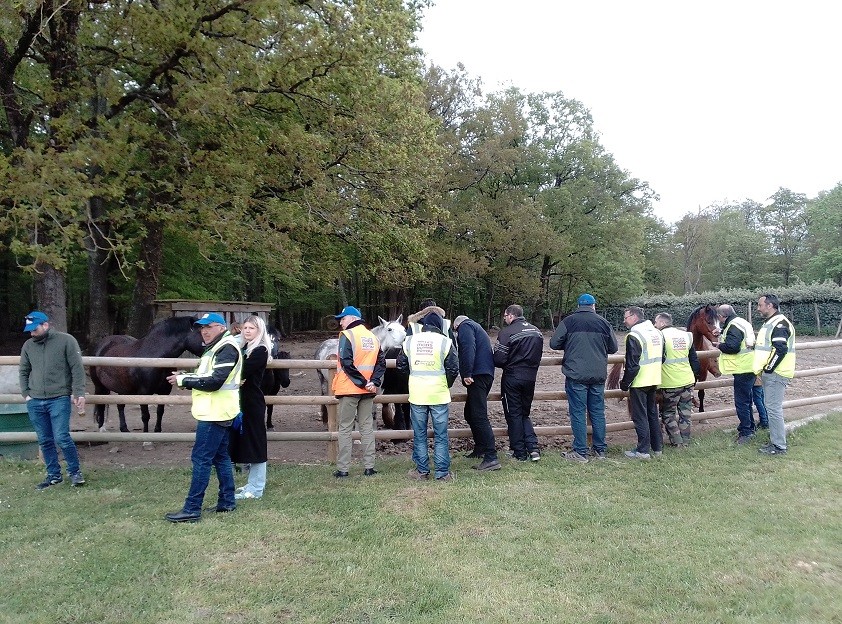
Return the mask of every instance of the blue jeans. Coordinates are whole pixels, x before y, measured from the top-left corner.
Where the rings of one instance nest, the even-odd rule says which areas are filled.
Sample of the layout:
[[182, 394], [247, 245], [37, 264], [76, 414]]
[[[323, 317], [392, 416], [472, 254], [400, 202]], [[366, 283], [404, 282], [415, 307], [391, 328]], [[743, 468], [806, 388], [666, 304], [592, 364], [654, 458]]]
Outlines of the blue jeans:
[[435, 478], [446, 476], [450, 470], [450, 456], [449, 452], [448, 423], [449, 410], [448, 404], [432, 405], [420, 405], [410, 404], [410, 417], [413, 430], [413, 449], [412, 458], [419, 473], [426, 474], [430, 472], [429, 461], [427, 423], [431, 415], [434, 434], [434, 452]]
[[79, 472], [80, 467], [77, 449], [70, 435], [70, 428], [71, 406], [70, 395], [47, 399], [40, 399], [32, 398], [26, 403], [30, 421], [36, 433], [49, 477], [61, 478], [62, 474], [56, 447], [61, 449], [67, 464], [67, 470], [69, 474]]
[[765, 428], [768, 428], [769, 424], [768, 416], [765, 404], [765, 397], [763, 385], [754, 385], [752, 388], [752, 399], [758, 414], [759, 421], [758, 426]]
[[603, 384], [584, 384], [565, 378], [565, 391], [567, 395], [569, 416], [574, 438], [573, 447], [574, 451], [584, 456], [588, 455], [586, 410], [590, 418], [592, 429], [592, 440], [594, 449], [599, 452], [606, 452], [606, 426]]
[[739, 436], [749, 436], [755, 434], [755, 428], [752, 415], [752, 391], [756, 377], [755, 373], [735, 373], [733, 376], [733, 385], [734, 399], [738, 420], [738, 432]]
[[233, 466], [229, 453], [229, 437], [230, 427], [224, 427], [214, 422], [198, 421], [196, 431], [196, 439], [191, 455], [193, 468], [190, 488], [182, 510], [186, 513], [195, 514], [201, 513], [205, 491], [209, 483], [211, 466], [215, 467], [219, 485], [219, 490], [217, 507], [233, 509], [235, 505], [235, 487]]

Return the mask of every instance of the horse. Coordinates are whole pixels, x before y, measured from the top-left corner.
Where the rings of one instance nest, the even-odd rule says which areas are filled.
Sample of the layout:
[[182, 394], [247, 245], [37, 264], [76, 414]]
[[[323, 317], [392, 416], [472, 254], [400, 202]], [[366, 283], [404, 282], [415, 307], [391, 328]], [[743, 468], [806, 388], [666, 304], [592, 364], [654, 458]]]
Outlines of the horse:
[[[406, 331], [402, 324], [402, 314], [395, 320], [390, 322], [378, 316], [379, 324], [371, 330], [380, 342], [380, 349], [385, 355], [392, 349], [401, 348], [406, 337]], [[325, 340], [317, 349], [314, 360], [337, 360], [339, 342], [338, 338]], [[403, 387], [398, 381], [399, 373], [392, 371], [394, 374], [390, 376], [390, 390], [388, 394], [396, 393], [404, 394], [408, 393], [408, 379]], [[328, 371], [324, 369], [316, 369], [320, 382], [322, 396], [329, 396], [329, 390], [327, 382]], [[322, 422], [327, 423], [327, 406], [321, 405]], [[394, 420], [390, 418], [391, 423], [386, 421], [384, 415], [384, 423], [393, 429]], [[391, 369], [387, 369], [382, 390], [385, 391], [386, 383], [385, 378], [389, 373]], [[401, 391], [401, 387], [407, 388]]]
[[[290, 384], [290, 374], [288, 368], [267, 368], [264, 374], [261, 386], [264, 396], [273, 396], [277, 395], [281, 388], [287, 388]], [[271, 354], [273, 359], [291, 359], [291, 355], [289, 352], [280, 350], [281, 335], [279, 330], [274, 327], [267, 327], [267, 331], [270, 337], [272, 344], [272, 352]], [[274, 430], [272, 419], [274, 405], [266, 403], [266, 426], [267, 430]]]
[[[172, 358], [180, 356], [185, 350], [199, 357], [204, 351], [201, 336], [193, 327], [196, 317], [180, 316], [166, 319], [154, 325], [146, 335], [139, 339], [126, 335], [111, 335], [102, 339], [93, 352], [93, 356], [99, 357]], [[173, 386], [165, 379], [170, 373], [169, 369], [158, 367], [104, 367], [90, 366], [90, 373], [95, 395], [122, 394], [150, 394], [169, 395]], [[104, 425], [105, 405], [97, 404], [93, 410], [97, 426], [102, 430]], [[129, 432], [125, 419], [125, 404], [117, 404], [121, 432]], [[144, 432], [148, 432], [150, 416], [148, 405], [140, 405]], [[161, 423], [165, 406], [161, 403], [157, 407], [157, 419], [154, 431], [161, 432]]]
[[[693, 345], [696, 351], [703, 351], [715, 349], [721, 329], [715, 306], [708, 304], [696, 308], [691, 314], [686, 324], [687, 330], [693, 334]], [[710, 374], [717, 378], [721, 375], [717, 358], [699, 358], [700, 372], [696, 381], [705, 381]], [[704, 412], [704, 399], [705, 393], [704, 389], [698, 389], [698, 412]]]

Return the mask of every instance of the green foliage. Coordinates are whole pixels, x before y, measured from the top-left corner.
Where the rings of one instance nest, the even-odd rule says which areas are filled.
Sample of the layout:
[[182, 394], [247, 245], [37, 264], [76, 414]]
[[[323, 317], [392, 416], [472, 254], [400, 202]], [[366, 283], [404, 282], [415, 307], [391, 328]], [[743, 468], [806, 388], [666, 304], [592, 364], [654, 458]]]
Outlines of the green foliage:
[[842, 286], [842, 182], [832, 190], [820, 193], [818, 197], [807, 205], [807, 218], [809, 225], [809, 233], [808, 244], [811, 258], [808, 262], [808, 276], [819, 281], [829, 279]]

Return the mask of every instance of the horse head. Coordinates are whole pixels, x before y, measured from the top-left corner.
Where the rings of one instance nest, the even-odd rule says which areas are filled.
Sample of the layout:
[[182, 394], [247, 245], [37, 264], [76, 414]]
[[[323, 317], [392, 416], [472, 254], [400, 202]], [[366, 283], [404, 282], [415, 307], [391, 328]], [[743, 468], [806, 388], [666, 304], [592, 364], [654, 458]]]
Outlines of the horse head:
[[721, 330], [717, 314], [716, 309], [713, 305], [707, 304], [694, 310], [687, 322], [686, 329], [694, 335], [694, 342], [697, 346], [702, 336], [713, 344], [716, 344]]
[[381, 351], [385, 352], [392, 348], [401, 347], [406, 337], [406, 330], [402, 324], [402, 313], [395, 321], [388, 321], [378, 316], [380, 325], [372, 329], [372, 333], [377, 337], [380, 344]]

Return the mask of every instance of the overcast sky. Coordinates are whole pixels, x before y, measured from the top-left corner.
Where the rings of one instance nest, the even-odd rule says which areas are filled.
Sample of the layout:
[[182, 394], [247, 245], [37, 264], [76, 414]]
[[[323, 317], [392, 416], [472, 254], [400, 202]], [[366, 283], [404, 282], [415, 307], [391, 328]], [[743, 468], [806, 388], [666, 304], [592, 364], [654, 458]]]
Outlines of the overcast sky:
[[669, 222], [716, 202], [752, 199], [763, 203], [781, 186], [812, 197], [842, 182], [842, 3], [837, 0], [762, 0], [709, 0], [700, 3], [675, 0], [438, 0], [426, 13], [419, 42], [431, 62], [451, 70], [461, 61], [472, 76], [481, 78], [486, 92], [513, 85], [526, 92], [559, 91], [589, 107], [603, 144], [622, 169], [647, 182], [661, 196], [654, 213]]

